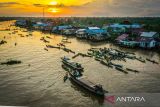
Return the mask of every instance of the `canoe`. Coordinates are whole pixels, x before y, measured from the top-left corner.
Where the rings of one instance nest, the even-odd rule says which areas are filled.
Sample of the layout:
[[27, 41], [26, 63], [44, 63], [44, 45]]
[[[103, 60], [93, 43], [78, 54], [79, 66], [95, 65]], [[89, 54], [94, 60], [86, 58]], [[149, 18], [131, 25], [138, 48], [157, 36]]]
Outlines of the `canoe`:
[[83, 71], [84, 68], [81, 66], [81, 64], [74, 62], [72, 62], [69, 58], [65, 57], [60, 58], [62, 59], [63, 64], [74, 70]]
[[46, 49], [45, 47], [44, 50], [48, 51], [47, 47]]
[[115, 67], [115, 69], [122, 72], [126, 74], [128, 74], [128, 72], [119, 67]]
[[154, 60], [153, 60], [146, 58], [146, 60], [155, 64], [160, 64]]
[[60, 49], [60, 47], [58, 46], [46, 45], [47, 48], [55, 48]]
[[11, 61], [3, 62], [2, 61], [1, 65], [11, 65], [23, 63], [21, 61], [15, 60], [9, 60]]
[[104, 90], [100, 84], [96, 84], [83, 77], [78, 77], [74, 76], [74, 73], [73, 72], [69, 72], [70, 78], [70, 79], [78, 85], [89, 91], [98, 96], [104, 97], [105, 93], [108, 93], [108, 91]]
[[115, 64], [111, 62], [110, 64], [116, 67], [122, 68], [123, 66], [124, 65]]
[[113, 66], [112, 65], [108, 63], [103, 60], [101, 60], [100, 63], [108, 67], [113, 68]]
[[138, 58], [134, 58], [143, 63], [147, 62], [145, 60], [140, 57]]
[[139, 73], [139, 71], [138, 70], [134, 70], [129, 68], [126, 68], [127, 71], [136, 72], [134, 73]]

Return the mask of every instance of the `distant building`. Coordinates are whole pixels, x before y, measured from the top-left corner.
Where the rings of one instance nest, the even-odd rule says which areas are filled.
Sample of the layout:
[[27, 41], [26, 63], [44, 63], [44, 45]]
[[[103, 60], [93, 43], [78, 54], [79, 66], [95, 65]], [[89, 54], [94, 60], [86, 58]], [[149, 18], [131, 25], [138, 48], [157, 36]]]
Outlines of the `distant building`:
[[149, 38], [141, 37], [139, 40], [139, 47], [144, 48], [150, 48], [148, 49], [153, 48], [156, 46], [156, 42], [153, 38]]
[[86, 37], [86, 29], [78, 29], [76, 32], [76, 37], [81, 39], [85, 39]]
[[18, 20], [14, 23], [18, 26], [26, 26], [27, 25], [26, 20]]
[[86, 30], [86, 34], [88, 39], [94, 41], [101, 41], [106, 39], [109, 38], [109, 35], [106, 30], [102, 29], [101, 29], [98, 27], [88, 27]]
[[67, 29], [71, 29], [73, 27], [70, 25], [63, 25], [61, 26], [57, 26], [53, 27], [52, 32], [55, 33], [62, 33], [63, 30]]
[[117, 43], [121, 43], [119, 42], [123, 41], [127, 39], [129, 35], [127, 34], [123, 34], [119, 36], [115, 39]]
[[119, 34], [127, 32], [127, 29], [140, 29], [143, 27], [139, 24], [123, 24], [116, 23], [106, 26], [104, 26], [103, 29], [106, 29], [110, 32]]
[[142, 32], [140, 36], [141, 37], [150, 38], [154, 38], [159, 37], [159, 34], [156, 32]]
[[121, 35], [116, 38], [116, 41], [119, 45], [127, 47], [135, 47], [139, 45], [139, 42], [135, 41], [132, 40], [132, 41], [127, 38], [129, 38], [129, 34], [123, 34]]

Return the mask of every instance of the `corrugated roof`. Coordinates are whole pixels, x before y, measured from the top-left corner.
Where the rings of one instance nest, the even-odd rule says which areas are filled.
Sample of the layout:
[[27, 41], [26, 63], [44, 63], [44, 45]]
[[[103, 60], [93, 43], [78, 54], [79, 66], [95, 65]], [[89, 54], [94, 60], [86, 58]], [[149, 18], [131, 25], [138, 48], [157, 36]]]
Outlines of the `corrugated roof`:
[[101, 29], [98, 27], [88, 27], [87, 29], [91, 30], [96, 29]]
[[116, 40], [118, 41], [126, 39], [129, 35], [127, 34], [123, 34], [120, 36], [118, 36]]
[[143, 33], [139, 36], [144, 37], [152, 37], [156, 34], [158, 33], [156, 32], [141, 32]]

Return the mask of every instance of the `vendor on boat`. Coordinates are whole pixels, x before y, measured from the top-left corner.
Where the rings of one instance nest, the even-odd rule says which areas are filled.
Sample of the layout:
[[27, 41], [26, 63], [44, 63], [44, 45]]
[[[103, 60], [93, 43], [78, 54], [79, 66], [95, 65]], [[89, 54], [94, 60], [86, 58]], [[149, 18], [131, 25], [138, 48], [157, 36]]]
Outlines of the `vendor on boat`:
[[99, 84], [94, 86], [95, 87], [95, 91], [103, 91], [102, 85]]
[[75, 77], [79, 77], [83, 75], [82, 74], [80, 71], [76, 70], [74, 72], [73, 70], [73, 74]]
[[69, 60], [69, 57], [68, 59], [65, 55], [63, 58], [63, 60]]

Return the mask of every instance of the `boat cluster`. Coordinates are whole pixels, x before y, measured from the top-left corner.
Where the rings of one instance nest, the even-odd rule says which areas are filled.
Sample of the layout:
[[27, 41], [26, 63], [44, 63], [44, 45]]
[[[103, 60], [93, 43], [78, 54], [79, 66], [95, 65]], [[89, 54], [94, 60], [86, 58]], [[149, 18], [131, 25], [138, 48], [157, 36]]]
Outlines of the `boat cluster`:
[[157, 61], [146, 58], [146, 60], [143, 58], [139, 56], [138, 56], [134, 53], [129, 52], [125, 52], [115, 49], [109, 48], [105, 48], [105, 47], [103, 48], [94, 48], [88, 49], [88, 50], [87, 54], [81, 53], [79, 53], [75, 55], [72, 57], [73, 59], [79, 56], [85, 57], [89, 57], [93, 58], [97, 61], [101, 63], [101, 64], [113, 69], [114, 67], [117, 70], [126, 74], [128, 74], [128, 71], [132, 72], [139, 73], [140, 71], [125, 67], [124, 65], [117, 64], [113, 61], [121, 61], [126, 62], [127, 60], [128, 59], [140, 61], [140, 62], [145, 63], [147, 61], [151, 62], [155, 64], [160, 64]]
[[6, 44], [8, 42], [4, 40], [1, 40], [0, 43], [0, 45]]
[[92, 82], [83, 76], [84, 69], [81, 64], [71, 61], [72, 60], [66, 57], [62, 57], [61, 60], [62, 58], [62, 68], [67, 71], [66, 76], [64, 76], [64, 81], [66, 81], [68, 77], [68, 73], [70, 77], [70, 80], [76, 83], [76, 84], [89, 91], [96, 95], [104, 97], [105, 93], [107, 93], [107, 91], [102, 88], [102, 85], [98, 84], [96, 84]]

